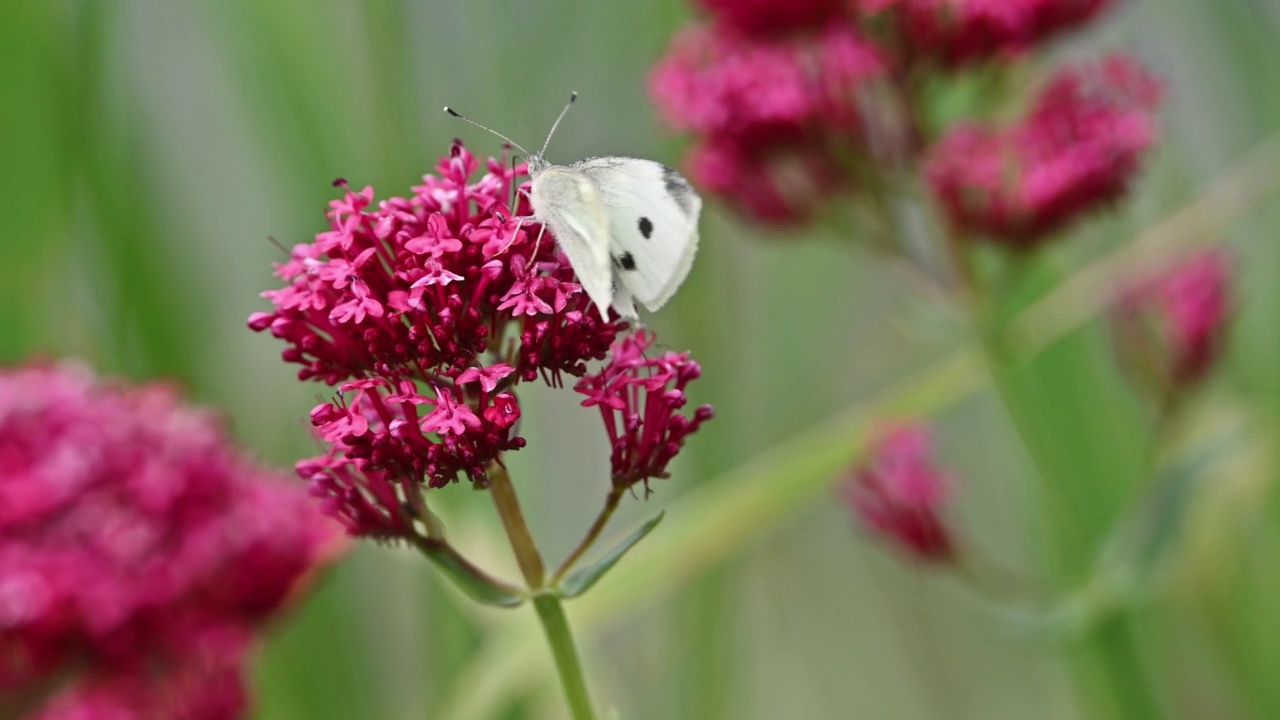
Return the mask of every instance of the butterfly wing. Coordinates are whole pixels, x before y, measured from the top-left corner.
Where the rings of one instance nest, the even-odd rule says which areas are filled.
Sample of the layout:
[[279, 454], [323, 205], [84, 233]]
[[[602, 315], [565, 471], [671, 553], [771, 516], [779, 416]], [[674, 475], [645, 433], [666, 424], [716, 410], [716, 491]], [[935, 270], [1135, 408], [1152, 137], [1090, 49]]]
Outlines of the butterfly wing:
[[606, 320], [614, 296], [613, 277], [609, 252], [609, 216], [593, 183], [579, 172], [562, 166], [549, 166], [533, 179], [530, 195], [536, 219], [547, 227], [555, 237], [559, 246], [568, 258], [581, 285]]
[[651, 311], [659, 309], [672, 296], [689, 272], [698, 244], [698, 222], [702, 201], [684, 177], [672, 168], [650, 160], [611, 156], [584, 159], [569, 166], [589, 179], [597, 192], [607, 216], [610, 242], [609, 249], [614, 271], [629, 294]]

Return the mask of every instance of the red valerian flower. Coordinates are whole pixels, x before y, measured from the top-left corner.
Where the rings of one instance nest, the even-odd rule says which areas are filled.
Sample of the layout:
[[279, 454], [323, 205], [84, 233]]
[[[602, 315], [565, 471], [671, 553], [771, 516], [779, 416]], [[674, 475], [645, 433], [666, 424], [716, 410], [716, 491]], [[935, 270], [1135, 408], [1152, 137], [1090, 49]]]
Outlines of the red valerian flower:
[[1186, 388], [1203, 380], [1218, 362], [1233, 310], [1231, 295], [1234, 274], [1228, 252], [1220, 248], [1212, 248], [1194, 253], [1158, 276], [1140, 282], [1126, 290], [1112, 315], [1114, 340], [1126, 368], [1161, 392]]
[[54, 693], [52, 697], [30, 720], [223, 720], [246, 717], [249, 699], [241, 676], [247, 663], [248, 637], [206, 639], [190, 637], [189, 653], [159, 671], [153, 668], [105, 669], [95, 671]]
[[892, 21], [896, 39], [908, 59], [919, 57], [933, 58], [947, 66], [954, 67], [981, 60], [1023, 52], [1057, 34], [1083, 25], [1115, 3], [1114, 0], [863, 0], [863, 10], [870, 15], [887, 13]]
[[906, 424], [889, 429], [874, 441], [864, 464], [849, 475], [842, 488], [845, 499], [867, 527], [884, 539], [899, 546], [917, 559], [930, 562], [950, 562], [955, 556], [955, 545], [941, 514], [942, 506], [948, 502], [952, 484], [949, 476], [934, 464], [932, 436], [928, 428], [920, 424]]
[[887, 67], [881, 53], [850, 26], [832, 25], [814, 34], [768, 39], [750, 38], [715, 25], [688, 27], [674, 38], [667, 54], [650, 73], [650, 93], [671, 127], [696, 133], [699, 140], [688, 158], [690, 176], [700, 186], [728, 198], [750, 217], [774, 223], [802, 221], [827, 197], [849, 184], [853, 171], [838, 160], [862, 152], [879, 129], [870, 126], [873, 116], [867, 112], [876, 81], [885, 75]]
[[1152, 114], [1161, 96], [1159, 83], [1130, 58], [1114, 55], [1100, 64], [1065, 68], [1057, 73], [1040, 93], [1028, 115], [1012, 128], [1000, 129], [965, 123], [950, 130], [929, 152], [926, 169], [927, 180], [953, 225], [1000, 243], [1022, 248], [1035, 246], [1083, 214], [1124, 196], [1145, 152], [1157, 139], [1157, 123]]
[[793, 143], [777, 142], [762, 144], [745, 143], [732, 138], [705, 141], [691, 148], [686, 157], [689, 172], [700, 184], [700, 188], [723, 197], [739, 212], [746, 216], [771, 225], [799, 224], [813, 216], [838, 188], [847, 187], [851, 179], [847, 168], [841, 166], [821, 141], [802, 138]]
[[597, 373], [585, 376], [575, 385], [575, 390], [588, 398], [581, 405], [599, 407], [611, 445], [612, 480], [614, 487], [627, 487], [656, 478], [668, 478], [666, 467], [679, 451], [687, 437], [715, 414], [709, 404], [697, 408], [690, 418], [680, 413], [687, 401], [685, 390], [688, 383], [701, 375], [701, 367], [686, 354], [667, 351], [653, 357], [645, 355], [656, 339], [653, 334], [643, 330], [618, 341], [609, 362]]
[[[214, 720], [243, 717], [246, 711], [241, 671], [255, 628], [280, 608], [308, 576], [341, 545], [341, 529], [316, 511], [303, 490], [255, 464], [232, 447], [212, 414], [182, 406], [171, 388], [160, 386], [134, 388], [97, 381], [88, 371], [70, 364], [0, 371], [0, 697], [21, 698], [22, 709], [39, 717], [111, 717], [110, 713], [55, 712], [58, 708], [81, 707], [78, 697], [100, 696], [98, 687], [128, 681], [131, 706], [154, 708], [122, 717], [177, 718], [159, 698], [177, 683], [194, 691], [212, 681], [235, 692], [221, 692], [219, 704], [200, 703], [196, 717]], [[201, 663], [217, 665], [216, 679], [200, 671]], [[13, 711], [0, 698], [0, 711]]]
[[774, 36], [799, 31], [820, 29], [831, 21], [846, 16], [849, 0], [697, 0], [699, 4], [711, 15], [715, 22], [728, 28], [745, 34], [759, 36]]
[[1230, 293], [1233, 275], [1229, 259], [1223, 250], [1209, 250], [1188, 258], [1162, 278], [1159, 284], [1159, 299], [1171, 355], [1171, 370], [1175, 382], [1185, 385], [1199, 381], [1210, 371], [1219, 356], [1232, 308]]
[[297, 469], [351, 533], [388, 538], [402, 536], [413, 530], [405, 484], [442, 487], [464, 476], [483, 485], [489, 464], [525, 443], [513, 430], [521, 411], [512, 387], [540, 378], [557, 387], [564, 375], [583, 376], [589, 362], [603, 359], [625, 322], [601, 319], [550, 235], [542, 236], [523, 195], [513, 212], [507, 205], [528, 168], [490, 157], [483, 175], [472, 181], [482, 164], [458, 142], [408, 198], [394, 197], [375, 203], [371, 187], [356, 191], [342, 182], [344, 196], [330, 203], [329, 229], [293, 249], [290, 260], [276, 267], [286, 287], [264, 293], [276, 308], [249, 317], [250, 328], [268, 331], [288, 344], [283, 358], [303, 366], [299, 376], [337, 386], [342, 395], [312, 410], [312, 423], [328, 446], [326, 454], [299, 463]]

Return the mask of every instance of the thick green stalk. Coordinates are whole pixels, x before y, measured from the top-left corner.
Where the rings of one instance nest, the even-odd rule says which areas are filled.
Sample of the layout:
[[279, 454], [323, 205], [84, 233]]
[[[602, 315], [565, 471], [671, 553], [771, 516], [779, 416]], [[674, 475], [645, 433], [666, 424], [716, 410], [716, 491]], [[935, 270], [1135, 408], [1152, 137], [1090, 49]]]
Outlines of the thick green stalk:
[[495, 463], [489, 468], [491, 497], [498, 512], [522, 573], [533, 597], [533, 603], [550, 645], [573, 720], [594, 720], [595, 716], [592, 709], [581, 665], [560, 597], [546, 592], [546, 573], [542, 558], [524, 518], [513, 486], [505, 468]]
[[595, 718], [580, 661], [563, 607], [562, 600], [554, 594], [539, 594], [534, 597], [534, 605], [551, 648], [573, 720], [591, 720]]
[[1092, 644], [1095, 649], [1117, 710], [1117, 717], [1127, 720], [1153, 720], [1164, 717], [1144, 668], [1146, 664], [1142, 657], [1131, 613], [1122, 613], [1095, 630]]
[[505, 467], [495, 463], [489, 468], [490, 484], [490, 494], [500, 518], [521, 572], [530, 591], [535, 592], [543, 587], [545, 580], [545, 568], [539, 551], [525, 520], [516, 495]]
[[[1011, 357], [992, 316], [991, 297], [973, 267], [969, 252], [973, 244], [956, 226], [946, 223], [941, 239], [947, 250], [952, 269], [958, 279], [957, 298], [965, 311], [997, 395], [1037, 472], [1059, 545], [1054, 549], [1073, 558], [1080, 552], [1092, 553], [1095, 549], [1088, 545], [1081, 546], [1075, 536], [1083, 513], [1077, 508], [1071, 508], [1062, 487], [1056, 486], [1055, 479], [1040, 443], [1036, 442], [1031, 422], [1009, 382], [1018, 366], [1018, 360]], [[1133, 637], [1130, 617], [1122, 612], [1104, 627], [1095, 629], [1089, 641], [1099, 660], [1111, 695], [1123, 718], [1157, 718], [1159, 706], [1145, 673], [1143, 660]]]

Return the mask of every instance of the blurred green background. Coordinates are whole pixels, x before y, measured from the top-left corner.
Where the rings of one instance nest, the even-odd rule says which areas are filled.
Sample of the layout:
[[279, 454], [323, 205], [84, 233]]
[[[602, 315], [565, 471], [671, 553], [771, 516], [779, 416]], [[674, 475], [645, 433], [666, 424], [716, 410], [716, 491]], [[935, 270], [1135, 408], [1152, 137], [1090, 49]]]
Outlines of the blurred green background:
[[[1198, 418], [1228, 435], [1167, 527], [1174, 531], [1119, 614], [1091, 632], [1063, 632], [1076, 616], [1054, 599], [1088, 585], [1113, 521], [1125, 514], [1150, 433], [1141, 403], [1118, 376], [1086, 295], [1057, 294], [1045, 317], [1084, 316], [1085, 323], [1049, 322], [1042, 353], [1002, 379], [1007, 408], [966, 350], [958, 324], [834, 230], [810, 237], [762, 237], [713, 206], [704, 217], [703, 248], [685, 289], [651, 322], [669, 347], [692, 350], [705, 369], [692, 400], [715, 403], [720, 415], [691, 441], [675, 473], [648, 501], [628, 500], [609, 538], [665, 508], [668, 519], [589, 596], [570, 605], [597, 702], [626, 718], [1120, 718], [1128, 683], [1145, 683], [1168, 717], [1280, 717], [1280, 518], [1273, 451], [1280, 436], [1280, 210], [1271, 191], [1280, 175], [1270, 135], [1280, 129], [1280, 5], [1273, 0], [1151, 0], [1126, 6], [1038, 61], [1120, 47], [1134, 51], [1169, 81], [1165, 141], [1123, 212], [1087, 222], [1033, 264], [1022, 304], [1077, 273], [1117, 268], [1115, 252], [1143, 232], [1153, 249], [1181, 231], [1187, 242], [1227, 239], [1240, 256], [1240, 309], [1225, 369], [1198, 401]], [[277, 341], [244, 328], [280, 255], [267, 236], [291, 246], [320, 230], [334, 177], [401, 195], [461, 136], [478, 155], [498, 152], [498, 141], [439, 112], [446, 103], [526, 144], [538, 143], [571, 89], [582, 93], [549, 153], [559, 162], [596, 154], [629, 154], [676, 162], [680, 147], [656, 126], [644, 87], [646, 71], [691, 12], [682, 2], [280, 0], [12, 2], [0, 6], [0, 192], [5, 208], [0, 352], [8, 363], [39, 355], [81, 355], [109, 374], [178, 380], [196, 400], [223, 408], [242, 442], [281, 467], [314, 450], [303, 419], [326, 387], [296, 382]], [[531, 610], [476, 609], [411, 552], [365, 544], [330, 572], [303, 606], [271, 631], [255, 679], [262, 719], [562, 718], [564, 705]], [[856, 450], [864, 419], [882, 412], [934, 414], [944, 462], [962, 479], [962, 534], [992, 562], [1037, 579], [1039, 591], [991, 602], [950, 577], [913, 568], [857, 532], [829, 485]], [[512, 473], [545, 555], [561, 559], [585, 529], [607, 490], [607, 449], [598, 418], [566, 390], [529, 396], [524, 416], [529, 446], [511, 459]], [[437, 494], [457, 546], [517, 578], [487, 499], [460, 486]], [[1206, 196], [1204, 187], [1225, 177], [1227, 192]]]

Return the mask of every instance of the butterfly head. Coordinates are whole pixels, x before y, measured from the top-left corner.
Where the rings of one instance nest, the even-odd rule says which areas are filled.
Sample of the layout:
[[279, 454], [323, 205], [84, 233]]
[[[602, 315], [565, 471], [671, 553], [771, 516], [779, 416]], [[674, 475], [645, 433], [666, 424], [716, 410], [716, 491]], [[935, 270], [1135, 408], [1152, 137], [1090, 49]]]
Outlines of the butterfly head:
[[526, 154], [528, 171], [531, 178], [535, 178], [551, 165], [545, 160], [545, 153], [553, 134], [570, 107], [577, 100], [578, 92], [573, 92], [569, 100], [553, 124], [540, 151], [536, 153], [530, 153], [521, 146], [508, 138], [504, 135], [461, 115], [448, 106], [444, 107], [445, 112], [495, 135], [504, 140], [512, 146]]
[[529, 156], [526, 161], [527, 163], [528, 173], [530, 178], [536, 178], [550, 165], [540, 153]]

